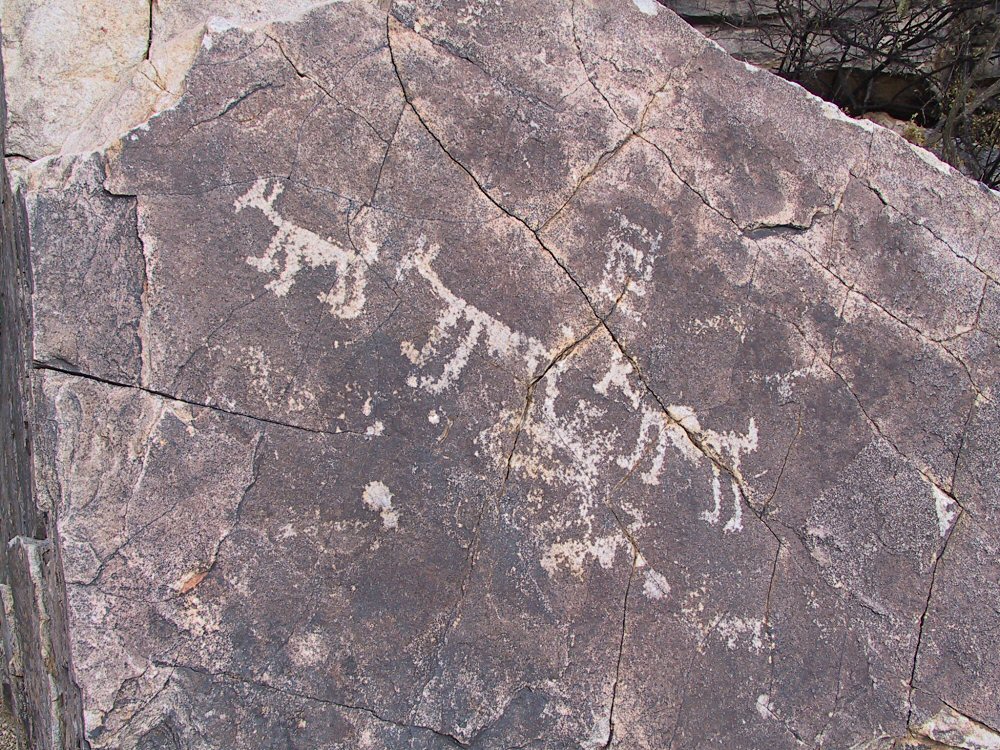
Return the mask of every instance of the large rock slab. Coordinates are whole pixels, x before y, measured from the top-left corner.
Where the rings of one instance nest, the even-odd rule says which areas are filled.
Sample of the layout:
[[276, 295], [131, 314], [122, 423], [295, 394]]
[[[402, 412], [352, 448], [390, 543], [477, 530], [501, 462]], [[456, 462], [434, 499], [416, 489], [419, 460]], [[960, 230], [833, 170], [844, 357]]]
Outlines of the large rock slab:
[[284, 20], [203, 27], [177, 103], [102, 149], [41, 159], [22, 168], [5, 213], [4, 296], [16, 387], [5, 393], [5, 499], [5, 675], [35, 748], [731, 748], [1000, 746], [996, 394], [1000, 200], [885, 130], [849, 120], [798, 88], [735, 61], [654, 2], [325, 3]]

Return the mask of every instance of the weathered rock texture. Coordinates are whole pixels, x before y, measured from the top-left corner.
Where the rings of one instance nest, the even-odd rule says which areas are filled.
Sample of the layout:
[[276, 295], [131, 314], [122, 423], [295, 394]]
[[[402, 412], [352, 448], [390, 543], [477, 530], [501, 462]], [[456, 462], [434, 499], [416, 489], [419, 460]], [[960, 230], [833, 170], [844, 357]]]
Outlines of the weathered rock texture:
[[[388, 10], [359, 1], [324, 4], [294, 20], [244, 27], [214, 23], [204, 34], [178, 103], [101, 151], [43, 159], [23, 169], [18, 185], [30, 238], [30, 264], [13, 204], [5, 197], [5, 280], [4, 313], [7, 420], [32, 425], [32, 443], [4, 428], [8, 555], [10, 678], [38, 748], [591, 748], [1000, 747], [1000, 499], [996, 373], [1000, 358], [1000, 201], [883, 129], [848, 120], [799, 89], [735, 61], [654, 2], [393, 3]], [[20, 304], [31, 290], [30, 378], [18, 369], [29, 326]]]

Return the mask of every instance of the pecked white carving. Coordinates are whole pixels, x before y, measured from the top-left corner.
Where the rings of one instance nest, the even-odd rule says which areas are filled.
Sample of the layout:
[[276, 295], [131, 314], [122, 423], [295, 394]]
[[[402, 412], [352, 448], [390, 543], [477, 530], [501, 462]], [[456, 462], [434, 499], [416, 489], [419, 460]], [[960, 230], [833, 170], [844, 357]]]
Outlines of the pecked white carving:
[[262, 178], [255, 181], [249, 190], [234, 203], [237, 212], [252, 208], [261, 212], [277, 229], [262, 257], [248, 256], [246, 262], [260, 272], [276, 275], [264, 286], [278, 297], [286, 296], [295, 283], [297, 274], [306, 266], [312, 268], [333, 267], [338, 275], [335, 284], [328, 292], [319, 296], [320, 300], [328, 304], [333, 315], [343, 319], [356, 319], [365, 307], [368, 265], [377, 259], [377, 248], [371, 248], [364, 254], [340, 246], [283, 218], [274, 205], [283, 188], [280, 182]]

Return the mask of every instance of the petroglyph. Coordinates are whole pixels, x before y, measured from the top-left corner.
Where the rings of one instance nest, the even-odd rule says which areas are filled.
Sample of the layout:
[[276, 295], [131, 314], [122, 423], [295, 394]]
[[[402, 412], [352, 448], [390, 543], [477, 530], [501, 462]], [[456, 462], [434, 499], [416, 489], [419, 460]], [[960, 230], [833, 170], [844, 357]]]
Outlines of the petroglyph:
[[[725, 500], [723, 489], [720, 469], [692, 442], [684, 427], [690, 427], [738, 468], [740, 456], [755, 450], [758, 438], [755, 420], [751, 416], [746, 434], [702, 430], [694, 411], [686, 407], [671, 407], [673, 414], [686, 420], [685, 426], [646, 396], [631, 364], [614, 348], [606, 371], [592, 383], [594, 392], [605, 399], [583, 398], [574, 390], [567, 403], [560, 403], [560, 383], [573, 363], [574, 354], [554, 364], [540, 383], [543, 397], [534, 400], [522, 426], [518, 446], [510, 461], [511, 470], [532, 480], [561, 489], [578, 502], [578, 515], [546, 526], [555, 537], [543, 558], [543, 566], [552, 575], [563, 566], [579, 576], [587, 559], [610, 568], [618, 549], [628, 547], [625, 534], [599, 535], [594, 532], [594, 508], [608, 499], [608, 489], [602, 482], [617, 467], [623, 476], [635, 474], [644, 485], [659, 486], [664, 465], [671, 452], [690, 462], [712, 468], [712, 485], [702, 488], [710, 507], [700, 515], [712, 527], [720, 523], [725, 503], [732, 503], [732, 510], [721, 531], [726, 534], [742, 531], [743, 508], [740, 490], [735, 480], [729, 478], [731, 500]], [[633, 415], [619, 424], [610, 415], [608, 398], [620, 392]], [[630, 452], [621, 454], [621, 445], [634, 445]]]
[[663, 238], [661, 232], [654, 233], [644, 227], [630, 221], [621, 214], [618, 224], [618, 231], [613, 234], [607, 248], [602, 280], [598, 290], [602, 297], [610, 301], [615, 301], [627, 286], [629, 292], [641, 297], [645, 295], [647, 285], [652, 279], [654, 261], [660, 250]]
[[559, 347], [547, 348], [539, 339], [513, 330], [509, 326], [461, 298], [445, 285], [431, 265], [440, 251], [439, 247], [427, 244], [426, 238], [420, 237], [416, 250], [404, 258], [397, 270], [397, 280], [412, 270], [428, 282], [432, 291], [445, 306], [427, 340], [419, 349], [412, 342], [404, 341], [401, 345], [401, 353], [417, 368], [424, 369], [432, 363], [441, 365], [441, 375], [410, 376], [409, 384], [435, 394], [441, 393], [456, 383], [468, 363], [472, 350], [483, 341], [489, 355], [499, 357], [506, 364], [516, 367], [518, 374], [528, 378], [544, 363], [552, 359]]
[[[201, 2], [165, 0], [140, 9], [136, 53], [154, 58], [173, 28], [190, 29], [191, 68], [162, 76], [180, 101], [93, 152], [32, 162], [14, 154], [22, 196], [3, 197], [3, 338], [4, 531], [3, 561], [4, 694], [23, 709], [30, 747], [111, 750], [160, 747], [471, 748], [872, 748], [914, 743], [993, 747], [998, 708], [997, 527], [999, 408], [980, 394], [1000, 374], [997, 198], [929, 167], [892, 133], [843, 119], [778, 77], [744, 68], [652, 0], [550, 3], [335, 2], [216, 0], [248, 12], [194, 32]], [[70, 0], [8, 0], [19, 8], [74, 5]]]
[[337, 275], [334, 287], [318, 298], [329, 305], [332, 314], [341, 319], [356, 319], [365, 307], [368, 264], [377, 261], [377, 249], [371, 246], [363, 254], [342, 247], [282, 217], [275, 205], [284, 188], [279, 181], [262, 178], [255, 181], [249, 190], [234, 203], [237, 212], [250, 208], [260, 211], [277, 229], [262, 257], [248, 256], [245, 261], [258, 271], [275, 276], [264, 286], [278, 297], [285, 297], [296, 282], [296, 276], [305, 268], [333, 267]]

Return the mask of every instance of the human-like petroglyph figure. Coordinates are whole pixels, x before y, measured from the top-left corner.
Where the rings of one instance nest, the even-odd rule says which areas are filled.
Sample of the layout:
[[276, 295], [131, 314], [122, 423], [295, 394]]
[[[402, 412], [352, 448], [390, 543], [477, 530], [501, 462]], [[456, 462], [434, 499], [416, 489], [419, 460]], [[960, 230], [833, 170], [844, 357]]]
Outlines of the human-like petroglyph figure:
[[278, 274], [264, 286], [279, 297], [285, 297], [295, 283], [296, 277], [303, 267], [333, 267], [337, 274], [336, 282], [329, 292], [319, 297], [329, 305], [332, 314], [341, 319], [354, 319], [360, 315], [365, 305], [368, 265], [377, 259], [377, 250], [372, 249], [365, 254], [341, 247], [333, 242], [282, 217], [274, 205], [283, 188], [280, 182], [262, 178], [255, 181], [249, 190], [234, 203], [238, 212], [250, 208], [258, 209], [277, 229], [262, 257], [248, 256], [246, 262], [262, 273]]
[[654, 260], [660, 249], [663, 237], [660, 232], [655, 233], [638, 224], [631, 222], [624, 215], [619, 215], [618, 230], [611, 239], [605, 251], [605, 261], [601, 283], [597, 291], [603, 299], [614, 301], [618, 298], [623, 288], [627, 286], [629, 292], [641, 297], [645, 295], [647, 285], [652, 279]]

